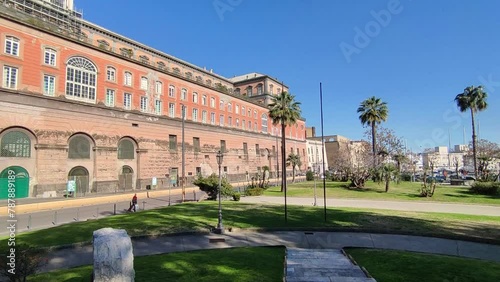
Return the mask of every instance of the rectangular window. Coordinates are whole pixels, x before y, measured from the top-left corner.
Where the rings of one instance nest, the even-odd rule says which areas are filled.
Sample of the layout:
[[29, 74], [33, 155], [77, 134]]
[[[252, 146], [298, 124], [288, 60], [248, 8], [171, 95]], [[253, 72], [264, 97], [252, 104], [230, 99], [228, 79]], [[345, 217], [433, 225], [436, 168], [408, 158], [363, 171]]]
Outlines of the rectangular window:
[[252, 128], [252, 122], [250, 121], [248, 121], [248, 130], [250, 130], [251, 132]]
[[212, 125], [215, 125], [215, 113], [211, 113], [210, 121]]
[[147, 90], [148, 88], [148, 79], [145, 77], [141, 77], [141, 81], [140, 88], [143, 90]]
[[148, 98], [144, 96], [141, 96], [140, 103], [140, 109], [142, 112], [146, 112], [148, 108]]
[[198, 121], [198, 109], [193, 109], [192, 112], [192, 120], [196, 122]]
[[205, 111], [202, 111], [202, 123], [207, 123], [207, 111], [203, 110]]
[[195, 153], [199, 153], [201, 151], [200, 142], [200, 138], [198, 137], [193, 137], [193, 145], [194, 149], [193, 147]]
[[114, 107], [115, 103], [115, 90], [109, 89], [107, 89], [106, 92], [106, 98], [105, 105], [110, 107]]
[[[169, 87], [169, 97], [175, 97], [175, 87], [171, 85]], [[181, 100], [182, 98], [182, 93], [181, 95]], [[185, 89], [181, 90], [184, 91], [184, 90]]]
[[162, 94], [162, 91], [163, 85], [161, 81], [156, 81], [155, 85], [155, 89], [157, 94]]
[[224, 140], [220, 140], [220, 149], [222, 153], [226, 152], [226, 141]]
[[243, 105], [241, 108], [241, 113], [244, 117], [246, 115], [245, 108]]
[[19, 39], [16, 38], [11, 36], [7, 36], [5, 42], [5, 53], [10, 55], [17, 56], [19, 55]]
[[229, 103], [227, 105], [227, 110], [228, 112], [232, 112], [232, 105], [233, 104]]
[[193, 92], [192, 99], [193, 104], [194, 103], [198, 103], [198, 94], [195, 92]]
[[44, 95], [51, 96], [55, 96], [55, 77], [50, 75], [46, 75], [45, 73], [44, 78]]
[[202, 97], [202, 105], [207, 105], [207, 97], [208, 96], [204, 95]]
[[238, 114], [239, 114], [239, 105], [235, 105], [235, 113]]
[[17, 77], [18, 69], [14, 67], [6, 66], [4, 66], [3, 71], [3, 87], [6, 88], [16, 89], [17, 87]]
[[173, 103], [169, 103], [169, 117], [174, 118], [175, 116], [175, 104]]
[[215, 98], [211, 97], [210, 100], [210, 107], [215, 108]]
[[46, 65], [55, 66], [56, 64], [56, 52], [55, 50], [50, 48], [46, 48], [44, 54], [44, 62]]
[[172, 150], [177, 150], [177, 136], [175, 135], [169, 135], [169, 149]]
[[129, 72], [125, 72], [124, 81], [124, 85], [128, 86], [132, 86], [132, 74]]
[[230, 126], [231, 128], [232, 124], [232, 117], [228, 117], [228, 126]]
[[222, 110], [224, 109], [224, 101], [221, 100], [219, 103], [219, 107], [221, 111]]
[[243, 151], [245, 159], [248, 159], [248, 146], [246, 142], [244, 142], [243, 145]]
[[132, 94], [128, 93], [124, 93], [123, 105], [125, 109], [131, 110], [131, 106]]
[[224, 115], [220, 115], [219, 126], [224, 126]]
[[185, 101], [186, 99], [187, 101], [187, 91], [186, 89], [182, 89], [181, 91], [181, 95], [180, 99]]
[[161, 115], [162, 113], [162, 101], [157, 99], [156, 101], [155, 99], [155, 114], [157, 115]]
[[116, 79], [116, 72], [114, 68], [110, 67], [108, 67], [107, 70], [107, 80], [109, 81], [113, 81], [113, 83]]
[[260, 151], [259, 144], [255, 144], [256, 156], [259, 156], [260, 155]]

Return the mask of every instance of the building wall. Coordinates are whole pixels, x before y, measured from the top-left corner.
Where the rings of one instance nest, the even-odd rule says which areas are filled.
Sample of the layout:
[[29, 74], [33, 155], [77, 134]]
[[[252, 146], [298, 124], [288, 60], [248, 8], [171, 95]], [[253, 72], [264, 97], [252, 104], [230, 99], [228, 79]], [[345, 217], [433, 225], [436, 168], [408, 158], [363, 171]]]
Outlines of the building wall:
[[[83, 167], [88, 173], [89, 180], [88, 193], [116, 191], [122, 189], [119, 177], [124, 165], [133, 170], [132, 189], [143, 189], [157, 176], [160, 188], [169, 185], [165, 175], [175, 168], [181, 173], [181, 105], [187, 108], [185, 126], [186, 177], [191, 181], [199, 170], [204, 176], [216, 172], [215, 154], [220, 148], [222, 139], [226, 141], [227, 150], [223, 166], [228, 177], [235, 179], [249, 173], [256, 172], [263, 166], [275, 167], [280, 146], [277, 142], [279, 133], [273, 130], [272, 120], [268, 119], [266, 133], [262, 127], [262, 116], [267, 114], [266, 107], [216, 90], [158, 69], [152, 64], [143, 64], [98, 47], [98, 39], [105, 39], [96, 34], [90, 34], [92, 45], [72, 40], [25, 23], [16, 22], [0, 16], [0, 53], [2, 73], [4, 64], [18, 68], [17, 89], [0, 89], [0, 138], [10, 131], [16, 130], [26, 132], [33, 146], [30, 158], [0, 157], [0, 171], [11, 165], [20, 165], [28, 170], [30, 177], [30, 196], [40, 196], [49, 191], [64, 192], [71, 171], [76, 167]], [[94, 103], [73, 100], [66, 95], [66, 62], [75, 55], [91, 61], [97, 68], [96, 99]], [[305, 121], [300, 120], [296, 126], [287, 127], [287, 151], [297, 152], [306, 160]], [[69, 141], [76, 136], [84, 136], [89, 139], [92, 147], [89, 159], [68, 159]], [[124, 138], [132, 140], [137, 154], [133, 160], [118, 160], [118, 143]], [[19, 39], [19, 56], [6, 55], [4, 49], [6, 36], [13, 36]], [[43, 74], [56, 76], [55, 96], [43, 95]], [[48, 46], [56, 51], [56, 66], [44, 65], [44, 51]], [[116, 90], [115, 105], [105, 106], [107, 89]], [[123, 107], [123, 93], [132, 93], [132, 108], [128, 110]], [[149, 111], [140, 112], [140, 96], [149, 97]], [[107, 80], [106, 70], [111, 65], [116, 71], [116, 81]], [[134, 77], [132, 86], [124, 86], [124, 74], [127, 70]], [[154, 114], [154, 103], [155, 99], [162, 100], [162, 114]], [[169, 134], [177, 137], [177, 150], [169, 149]], [[149, 87], [145, 90], [139, 89], [141, 76], [148, 77]], [[194, 152], [193, 136], [200, 138], [201, 152]], [[175, 117], [168, 116], [168, 103], [175, 104]], [[163, 86], [161, 94], [155, 92], [155, 81], [161, 81]], [[188, 93], [186, 100], [181, 100], [180, 93], [184, 87]], [[175, 86], [175, 97], [169, 97], [169, 85]], [[198, 109], [198, 121], [193, 122], [193, 107]], [[207, 122], [203, 123], [201, 118], [203, 110], [207, 111]], [[248, 144], [248, 157], [243, 153], [243, 142]], [[215, 113], [215, 124], [210, 124], [210, 113]], [[193, 102], [192, 94], [198, 92], [198, 103]], [[203, 94], [207, 96], [207, 105], [201, 104]], [[233, 117], [233, 125], [229, 126], [227, 122], [229, 116]], [[224, 115], [224, 125], [219, 125], [220, 115]], [[240, 114], [235, 114], [235, 105], [240, 106]], [[241, 113], [242, 105], [247, 110], [246, 116]], [[232, 102], [232, 112], [227, 108], [228, 102]], [[234, 126], [237, 117], [240, 121], [239, 127]], [[210, 104], [211, 98], [215, 98], [215, 107]], [[224, 101], [224, 107], [220, 108], [220, 101]], [[250, 108], [252, 116], [247, 116]], [[247, 128], [250, 120], [252, 128]], [[246, 127], [241, 126], [244, 119]]]

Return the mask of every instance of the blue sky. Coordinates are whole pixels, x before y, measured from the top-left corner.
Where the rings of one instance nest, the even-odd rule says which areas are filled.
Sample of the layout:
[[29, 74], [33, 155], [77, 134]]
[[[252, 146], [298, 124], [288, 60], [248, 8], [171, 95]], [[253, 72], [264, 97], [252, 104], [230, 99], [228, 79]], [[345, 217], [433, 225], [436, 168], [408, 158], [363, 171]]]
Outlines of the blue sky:
[[324, 135], [342, 135], [352, 139], [361, 139], [365, 130], [360, 123], [356, 110], [362, 100], [375, 95], [388, 103], [389, 119], [383, 124], [407, 140], [408, 147], [416, 151], [429, 147], [448, 145], [450, 132], [452, 145], [463, 143], [463, 133], [465, 128], [467, 143], [471, 138], [470, 113], [460, 114], [453, 100], [468, 85], [484, 85], [488, 94], [489, 108], [478, 115], [481, 138], [500, 143], [500, 35], [500, 2], [492, 0], [463, 1], [397, 0], [348, 1], [330, 0], [207, 0], [160, 1], [153, 0], [130, 1], [75, 0], [76, 9], [82, 9], [86, 20], [199, 66], [213, 69], [218, 74], [229, 77], [251, 72], [264, 73], [282, 80], [301, 103], [302, 113], [308, 126], [315, 126], [320, 134], [319, 83], [323, 83]]

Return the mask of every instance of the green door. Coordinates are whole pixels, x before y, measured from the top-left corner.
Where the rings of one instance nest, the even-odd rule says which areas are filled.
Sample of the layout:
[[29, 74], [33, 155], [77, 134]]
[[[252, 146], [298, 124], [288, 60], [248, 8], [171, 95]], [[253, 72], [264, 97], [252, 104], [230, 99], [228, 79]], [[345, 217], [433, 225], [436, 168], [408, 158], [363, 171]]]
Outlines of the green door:
[[29, 175], [27, 171], [23, 168], [19, 166], [12, 166], [3, 170], [0, 174], [0, 199], [5, 199], [9, 198], [9, 187], [15, 191], [15, 198], [25, 198], [29, 196]]

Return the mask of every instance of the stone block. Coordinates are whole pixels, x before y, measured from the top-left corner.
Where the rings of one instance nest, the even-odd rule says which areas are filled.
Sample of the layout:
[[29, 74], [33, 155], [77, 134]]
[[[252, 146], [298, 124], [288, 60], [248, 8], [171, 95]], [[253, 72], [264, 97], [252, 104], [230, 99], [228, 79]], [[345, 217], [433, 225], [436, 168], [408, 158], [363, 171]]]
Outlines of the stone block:
[[94, 260], [93, 279], [94, 282], [133, 282], [135, 278], [135, 272], [133, 266], [133, 260], [134, 260], [132, 244], [131, 240], [126, 231], [122, 229], [103, 228], [93, 232], [93, 256]]

